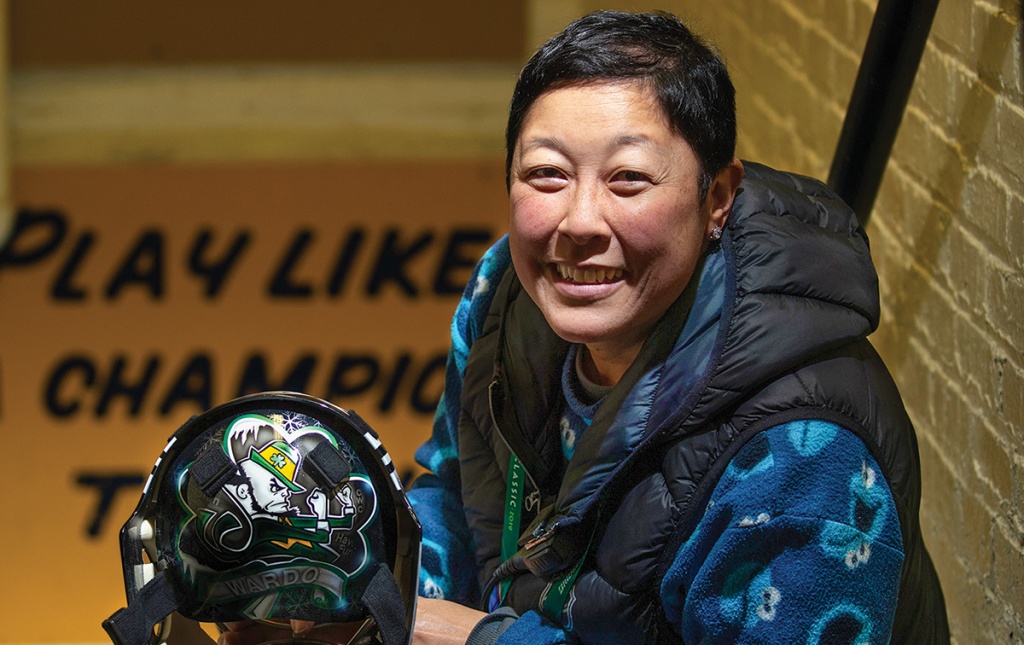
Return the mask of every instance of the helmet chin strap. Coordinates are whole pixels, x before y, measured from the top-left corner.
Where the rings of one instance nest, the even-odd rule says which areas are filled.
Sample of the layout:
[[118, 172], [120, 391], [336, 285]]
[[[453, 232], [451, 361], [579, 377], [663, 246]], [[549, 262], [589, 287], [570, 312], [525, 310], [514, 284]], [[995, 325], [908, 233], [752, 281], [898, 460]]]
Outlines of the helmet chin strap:
[[108, 619], [101, 624], [115, 645], [144, 645], [151, 642], [154, 636], [153, 629], [157, 624], [161, 623], [178, 608], [176, 589], [169, 572], [165, 570], [160, 572], [140, 589], [135, 602], [117, 611]]
[[385, 564], [379, 563], [378, 568], [361, 599], [373, 617], [386, 645], [396, 645], [408, 642], [409, 638], [405, 617], [406, 609], [403, 603], [400, 590], [389, 568]]
[[[160, 572], [140, 589], [136, 601], [127, 607], [120, 609], [101, 624], [115, 645], [144, 645], [155, 642], [172, 642], [168, 638], [170, 630], [163, 626], [159, 635], [153, 633], [154, 626], [165, 622], [178, 608], [175, 587], [169, 572], [165, 570]], [[408, 642], [408, 633], [405, 620], [406, 609], [402, 601], [398, 586], [389, 568], [381, 563], [361, 599], [373, 618], [373, 623], [366, 621], [348, 643], [354, 643], [367, 634], [372, 624], [380, 631], [384, 645], [396, 645]], [[272, 641], [279, 644], [296, 643], [304, 645], [314, 645], [319, 642], [314, 637]], [[213, 643], [197, 626], [195, 635], [189, 634], [187, 641], [190, 645], [199, 645], [195, 638], [201, 635], [205, 638], [204, 642]], [[172, 626], [193, 622], [171, 620]]]

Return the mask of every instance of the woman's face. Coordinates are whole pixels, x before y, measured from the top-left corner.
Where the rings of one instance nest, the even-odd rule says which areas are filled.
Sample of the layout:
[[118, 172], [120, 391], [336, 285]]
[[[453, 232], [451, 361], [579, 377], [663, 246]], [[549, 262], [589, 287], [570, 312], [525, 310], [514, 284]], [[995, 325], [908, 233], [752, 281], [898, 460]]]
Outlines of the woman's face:
[[673, 132], [649, 88], [634, 83], [619, 82], [557, 88], [540, 96], [530, 108], [517, 142], [512, 161], [510, 192], [511, 209], [510, 240], [513, 263], [522, 283], [556, 333], [569, 342], [586, 343], [595, 361], [605, 358], [627, 364], [633, 360], [653, 326], [688, 284], [713, 226], [723, 226], [736, 188], [732, 187], [724, 204], [719, 178], [703, 202], [698, 195], [699, 161], [688, 142]]

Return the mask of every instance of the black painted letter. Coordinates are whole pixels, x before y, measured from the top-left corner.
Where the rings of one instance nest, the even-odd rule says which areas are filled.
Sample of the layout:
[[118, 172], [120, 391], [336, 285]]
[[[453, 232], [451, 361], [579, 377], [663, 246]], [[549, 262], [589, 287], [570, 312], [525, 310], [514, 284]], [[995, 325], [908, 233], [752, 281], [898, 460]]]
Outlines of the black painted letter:
[[492, 238], [491, 231], [483, 229], [456, 229], [450, 236], [436, 274], [434, 282], [434, 290], [437, 295], [457, 295], [462, 293], [477, 261], [486, 249], [480, 249], [474, 248], [488, 244]]
[[381, 246], [373, 273], [369, 280], [366, 289], [367, 294], [371, 296], [378, 295], [383, 284], [388, 281], [392, 281], [411, 298], [415, 298], [418, 294], [417, 286], [405, 275], [405, 265], [416, 255], [420, 253], [428, 247], [433, 238], [433, 232], [426, 232], [422, 234], [410, 244], [403, 248], [398, 248], [398, 231], [393, 229], [388, 231], [387, 235]]
[[267, 375], [266, 358], [263, 354], [256, 353], [250, 356], [242, 373], [236, 393], [236, 397], [270, 390], [282, 390], [302, 392], [307, 391], [308, 383], [317, 361], [316, 354], [302, 354], [295, 362], [291, 369], [281, 381], [272, 384]]
[[95, 417], [102, 417], [106, 415], [111, 401], [117, 397], [125, 397], [129, 404], [129, 413], [133, 418], [139, 415], [151, 382], [158, 368], [160, 360], [156, 357], [150, 357], [142, 375], [135, 383], [127, 383], [124, 379], [124, 372], [128, 359], [123, 356], [117, 356], [114, 361], [104, 390], [96, 406]]
[[312, 287], [310, 283], [302, 283], [294, 281], [292, 274], [306, 248], [314, 239], [314, 232], [309, 229], [302, 229], [295, 236], [288, 250], [278, 266], [271, 280], [268, 290], [270, 297], [309, 298], [312, 294]]
[[121, 490], [141, 487], [144, 481], [144, 476], [140, 474], [101, 475], [92, 473], [80, 473], [77, 478], [78, 485], [84, 487], [94, 487], [98, 492], [97, 504], [91, 520], [86, 529], [87, 535], [91, 538], [99, 537], [105, 519], [111, 508], [115, 497]]
[[202, 231], [194, 244], [189, 257], [189, 270], [198, 276], [205, 278], [206, 282], [205, 294], [206, 298], [214, 298], [219, 292], [230, 271], [251, 239], [249, 233], [245, 231], [236, 234], [234, 241], [228, 250], [219, 258], [211, 260], [205, 257], [213, 235], [213, 231], [207, 228]]
[[108, 299], [116, 299], [124, 287], [133, 283], [147, 287], [152, 298], [157, 299], [162, 297], [164, 290], [164, 239], [162, 233], [151, 230], [143, 232], [138, 241], [121, 263], [119, 270], [106, 287], [106, 295]]
[[160, 406], [160, 416], [167, 416], [176, 405], [183, 401], [192, 401], [199, 407], [199, 413], [210, 408], [212, 404], [212, 367], [210, 357], [204, 354], [195, 354], [181, 371]]
[[[67, 222], [65, 216], [60, 211], [34, 211], [27, 209], [19, 209], [8, 242], [0, 250], [0, 266], [22, 266], [38, 262], [54, 251], [64, 239], [67, 231]], [[43, 239], [24, 249], [16, 248], [23, 242], [22, 237], [30, 238], [34, 235], [42, 235]]]
[[92, 386], [96, 380], [97, 372], [95, 365], [87, 356], [75, 355], [61, 361], [53, 371], [47, 383], [45, 394], [45, 406], [53, 416], [60, 418], [70, 417], [78, 412], [81, 407], [81, 402], [80, 398], [64, 401], [59, 398], [60, 389], [66, 380], [76, 373], [80, 374], [86, 389]]

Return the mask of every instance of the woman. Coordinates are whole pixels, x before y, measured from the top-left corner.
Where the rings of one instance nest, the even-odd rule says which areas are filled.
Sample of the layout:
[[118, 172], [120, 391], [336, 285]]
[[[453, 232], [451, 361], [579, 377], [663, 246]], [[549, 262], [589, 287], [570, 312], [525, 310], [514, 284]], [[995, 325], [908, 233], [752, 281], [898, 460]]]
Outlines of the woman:
[[510, 232], [483, 257], [456, 313], [447, 381], [432, 438], [416, 455], [434, 474], [421, 477], [410, 496], [426, 531], [416, 642], [528, 643], [755, 642], [948, 642], [941, 590], [918, 528], [920, 488], [916, 439], [894, 385], [865, 337], [878, 325], [877, 282], [864, 233], [852, 212], [819, 182], [736, 160], [733, 87], [720, 58], [672, 15], [601, 12], [581, 18], [541, 48], [525, 66], [513, 96], [507, 133], [507, 178], [511, 205]]

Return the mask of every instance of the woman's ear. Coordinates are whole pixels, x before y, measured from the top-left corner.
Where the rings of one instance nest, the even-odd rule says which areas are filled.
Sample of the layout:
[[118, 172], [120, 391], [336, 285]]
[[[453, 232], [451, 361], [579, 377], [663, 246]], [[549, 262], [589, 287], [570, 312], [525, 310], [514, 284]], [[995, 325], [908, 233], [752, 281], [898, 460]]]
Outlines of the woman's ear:
[[744, 169], [741, 161], [734, 157], [714, 178], [708, 192], [707, 198], [710, 213], [707, 225], [706, 236], [710, 237], [713, 229], [724, 229], [736, 195], [744, 175]]

